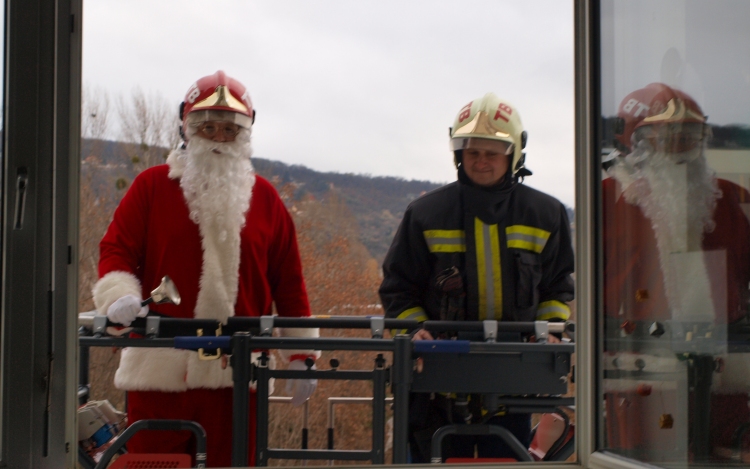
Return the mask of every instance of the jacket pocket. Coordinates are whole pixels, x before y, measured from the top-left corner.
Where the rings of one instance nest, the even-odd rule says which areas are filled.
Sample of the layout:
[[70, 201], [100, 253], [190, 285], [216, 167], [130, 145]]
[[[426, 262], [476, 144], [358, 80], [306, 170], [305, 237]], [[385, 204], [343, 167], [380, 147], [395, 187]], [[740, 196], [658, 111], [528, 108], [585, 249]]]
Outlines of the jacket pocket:
[[516, 266], [516, 307], [520, 310], [527, 309], [537, 305], [539, 301], [539, 286], [542, 276], [542, 272], [541, 263], [538, 255], [532, 252], [517, 250], [514, 254]]

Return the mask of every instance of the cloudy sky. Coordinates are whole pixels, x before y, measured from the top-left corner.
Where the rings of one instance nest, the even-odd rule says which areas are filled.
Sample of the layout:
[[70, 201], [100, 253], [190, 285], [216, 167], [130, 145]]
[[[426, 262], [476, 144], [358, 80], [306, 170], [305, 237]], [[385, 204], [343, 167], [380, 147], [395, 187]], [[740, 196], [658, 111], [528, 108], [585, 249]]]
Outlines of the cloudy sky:
[[461, 106], [491, 90], [516, 105], [528, 134], [527, 165], [534, 173], [525, 183], [554, 195], [568, 205], [574, 205], [574, 175], [573, 2], [556, 0], [509, 1], [505, 0], [283, 0], [275, 1], [227, 0], [196, 1], [188, 0], [88, 0], [84, 1], [83, 76], [85, 88], [99, 87], [114, 95], [129, 95], [136, 88], [165, 97], [177, 109], [191, 83], [220, 69], [246, 84], [258, 113], [254, 131], [254, 155], [319, 170], [446, 182], [456, 179], [448, 145], [448, 129]]

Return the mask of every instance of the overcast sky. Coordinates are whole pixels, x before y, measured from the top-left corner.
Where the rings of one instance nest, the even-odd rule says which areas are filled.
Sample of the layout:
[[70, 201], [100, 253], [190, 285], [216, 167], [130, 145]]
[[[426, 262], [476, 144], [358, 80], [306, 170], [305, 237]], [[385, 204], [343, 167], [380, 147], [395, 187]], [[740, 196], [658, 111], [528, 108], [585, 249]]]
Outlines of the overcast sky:
[[296, 1], [202, 0], [84, 0], [83, 77], [85, 87], [100, 87], [115, 95], [128, 95], [135, 88], [162, 95], [177, 107], [191, 83], [220, 69], [247, 86], [258, 114], [253, 132], [255, 156], [320, 170], [443, 182], [456, 180], [448, 143], [448, 128], [462, 106], [491, 90], [515, 105], [529, 134], [526, 163], [534, 173], [525, 183], [555, 196], [571, 207], [574, 203], [574, 159], [573, 1], [552, 0], [509, 1], [505, 0], [312, 0]]
[[652, 82], [662, 82], [686, 92], [698, 102], [711, 124], [718, 125], [738, 124], [747, 125], [750, 121], [750, 31], [747, 24], [750, 17], [750, 3], [746, 0], [714, 0], [709, 2], [701, 0], [629, 0], [614, 2], [602, 2], [602, 13], [605, 19], [602, 25], [603, 37], [602, 51], [603, 85], [602, 113], [612, 116], [625, 95]]

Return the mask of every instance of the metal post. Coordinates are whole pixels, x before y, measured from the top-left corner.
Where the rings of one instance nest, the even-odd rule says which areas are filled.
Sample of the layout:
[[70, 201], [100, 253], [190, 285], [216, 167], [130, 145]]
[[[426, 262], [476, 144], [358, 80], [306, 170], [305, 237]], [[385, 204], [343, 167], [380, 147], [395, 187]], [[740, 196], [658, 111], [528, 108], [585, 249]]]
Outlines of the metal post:
[[712, 355], [693, 355], [690, 361], [690, 385], [693, 395], [693, 410], [689, 425], [690, 440], [693, 446], [695, 461], [707, 461], [710, 457], [711, 452], [710, 437], [710, 417], [711, 395], [710, 391], [715, 363]]
[[[269, 410], [268, 398], [269, 396], [269, 357], [267, 351], [263, 351], [258, 364], [255, 368], [256, 386], [256, 446], [255, 450], [256, 458], [256, 466], [267, 466], [268, 456], [268, 432]], [[248, 349], [248, 357], [250, 357], [250, 352]]]
[[410, 386], [412, 379], [412, 346], [410, 336], [403, 334], [399, 334], [394, 339], [392, 390], [394, 398], [394, 421], [393, 464], [407, 464], [408, 429], [409, 395]]
[[385, 360], [382, 354], [378, 354], [375, 360], [375, 369], [373, 373], [373, 389], [372, 412], [372, 464], [385, 464], [385, 393], [386, 379]]
[[84, 405], [89, 400], [90, 394], [89, 371], [90, 351], [90, 347], [86, 345], [79, 345], [79, 354], [78, 387], [78, 405]]
[[[232, 446], [232, 467], [243, 467], [248, 466], [248, 432], [250, 363], [251, 349], [249, 343], [251, 335], [246, 332], [238, 332], [232, 338], [232, 357], [233, 381], [234, 385], [233, 392]], [[263, 402], [267, 401], [264, 396]], [[258, 402], [262, 402], [259, 397]]]

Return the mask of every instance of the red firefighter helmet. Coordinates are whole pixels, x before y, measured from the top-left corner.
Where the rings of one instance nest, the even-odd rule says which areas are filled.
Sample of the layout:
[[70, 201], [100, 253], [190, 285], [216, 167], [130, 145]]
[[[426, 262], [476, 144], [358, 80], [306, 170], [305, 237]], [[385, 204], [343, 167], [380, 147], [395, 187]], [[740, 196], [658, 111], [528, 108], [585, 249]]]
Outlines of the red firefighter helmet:
[[[632, 147], [634, 136], [636, 140], [647, 137], [646, 126], [651, 131], [668, 129], [673, 134], [678, 132], [694, 136], [699, 141], [707, 135], [706, 117], [695, 100], [685, 93], [662, 83], [652, 83], [629, 94], [622, 101], [618, 109], [618, 123], [615, 132], [615, 136], [618, 142], [628, 149]], [[670, 128], [676, 125], [679, 129]]]
[[246, 89], [240, 82], [228, 76], [222, 71], [217, 71], [215, 74], [203, 77], [194, 83], [188, 90], [183, 102], [180, 107], [180, 116], [182, 120], [183, 129], [190, 123], [204, 122], [208, 120], [215, 120], [230, 121], [248, 129], [254, 121], [255, 112], [252, 106], [252, 102]]

